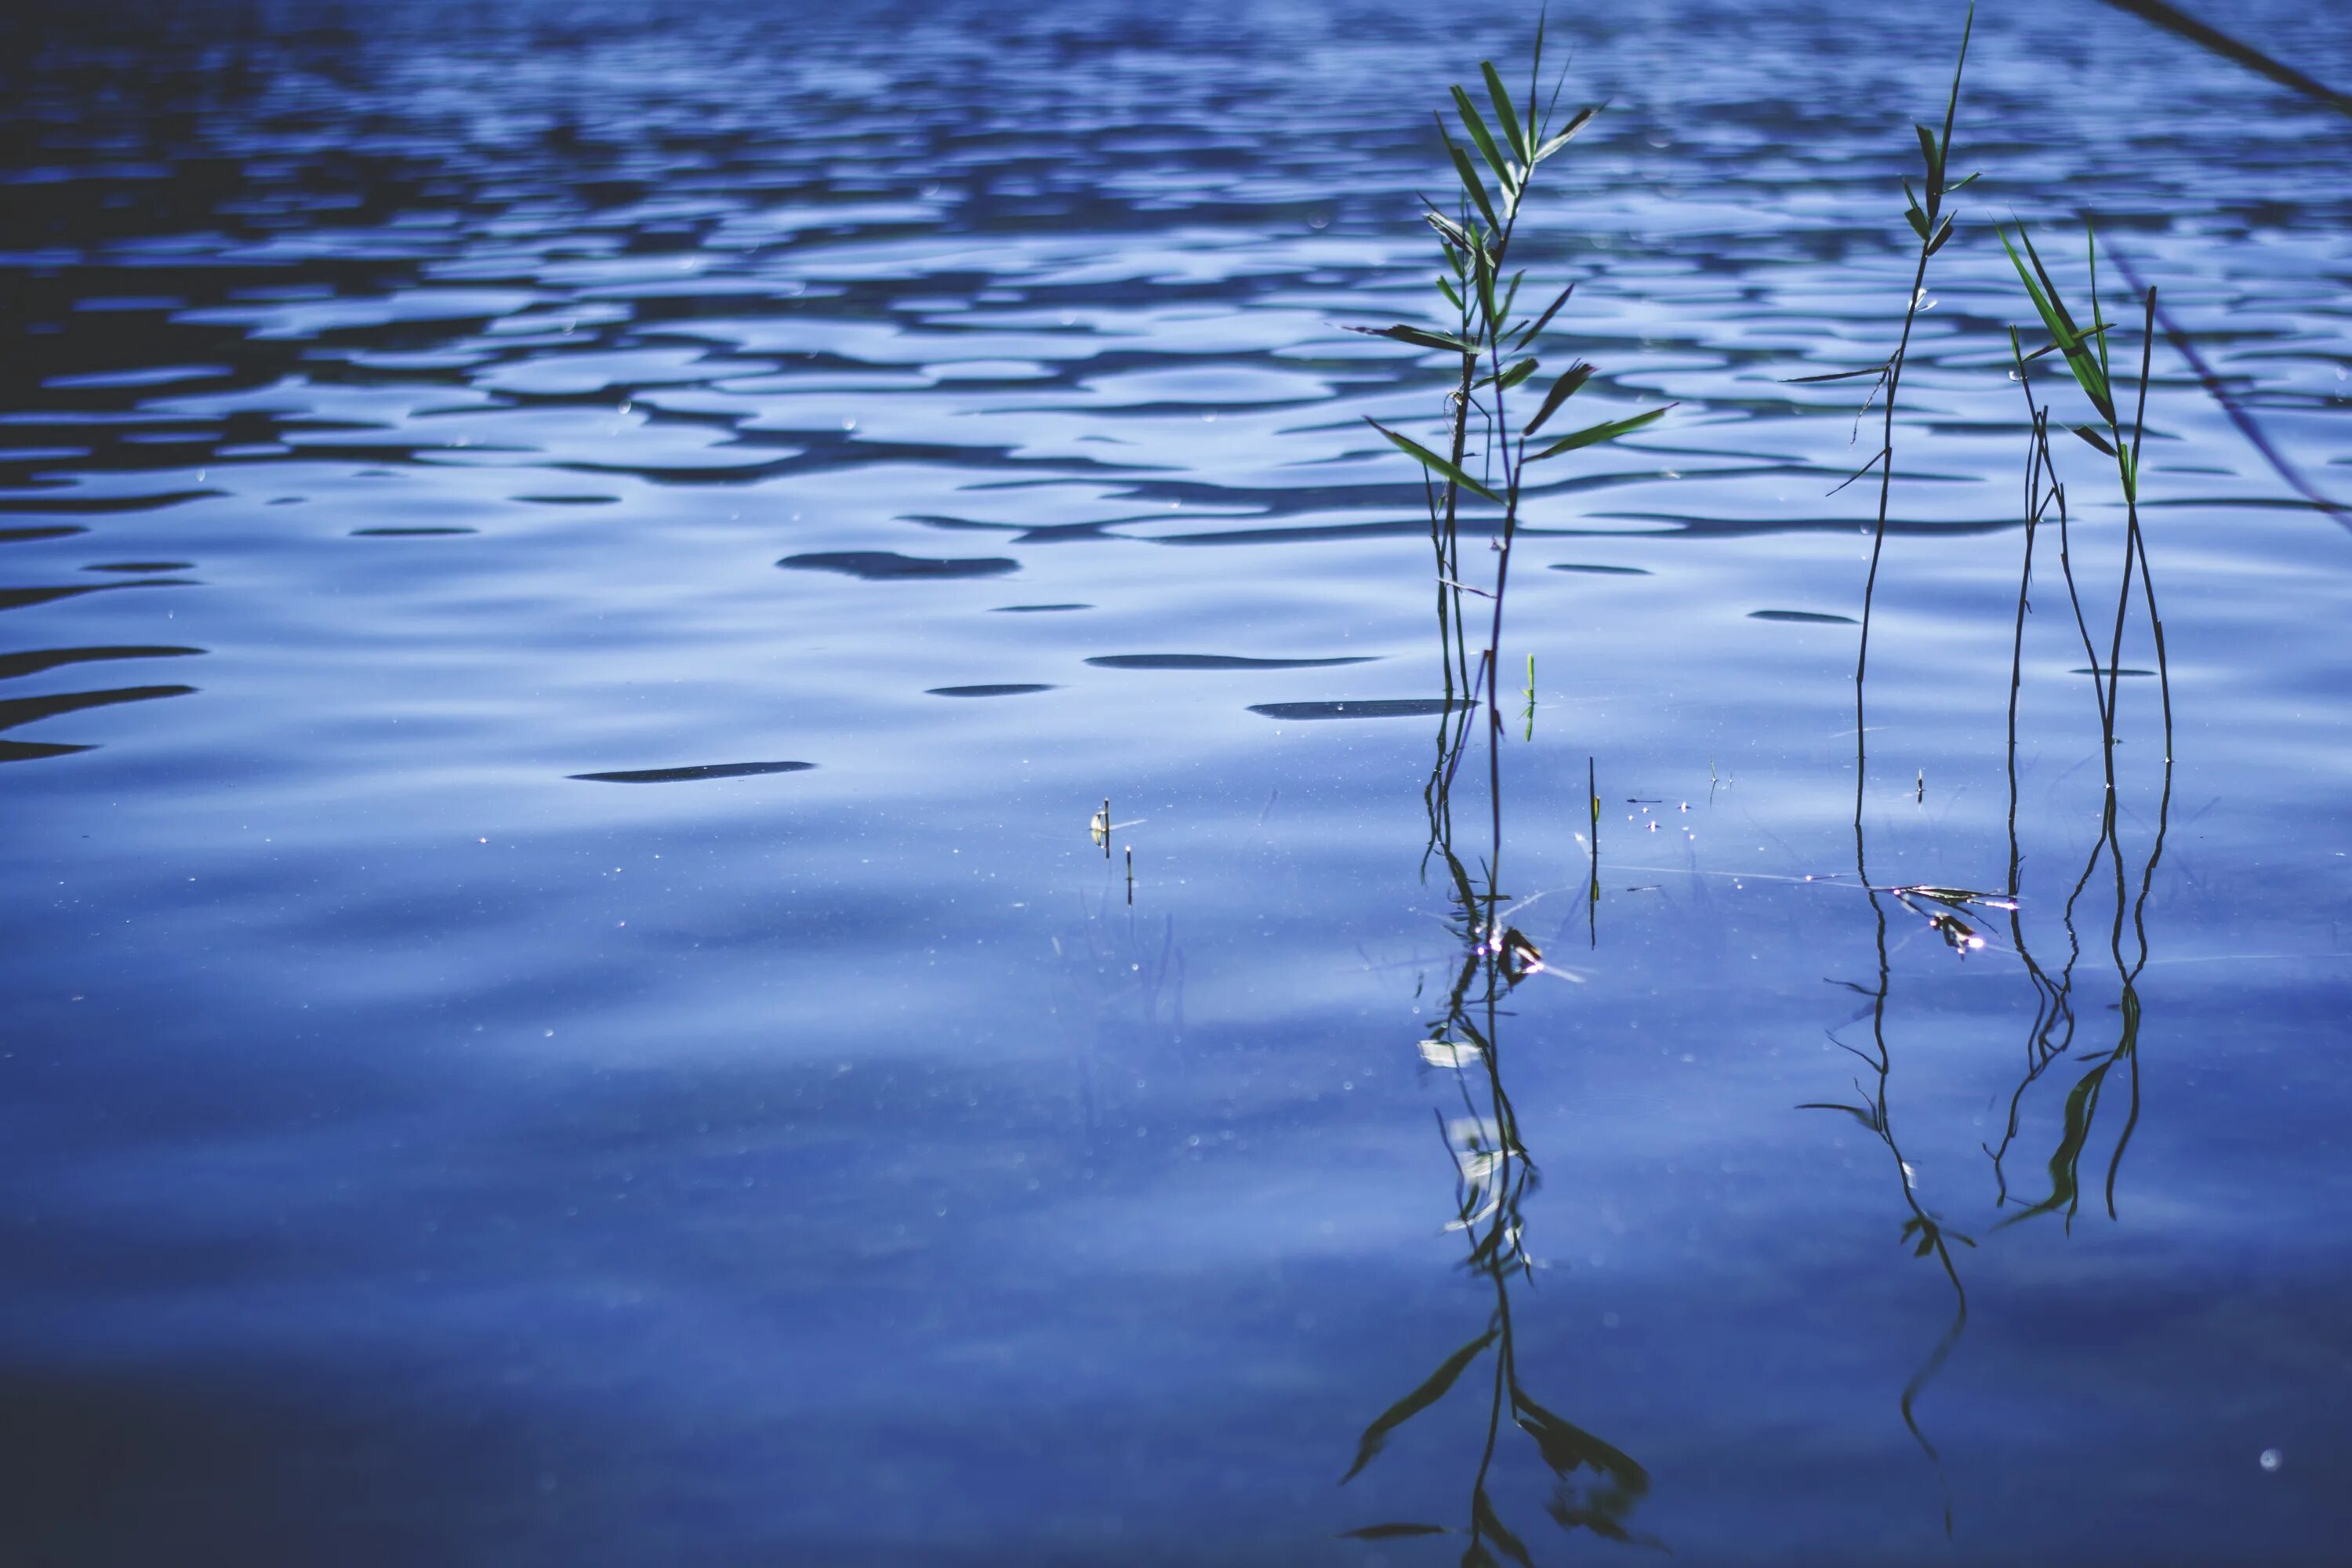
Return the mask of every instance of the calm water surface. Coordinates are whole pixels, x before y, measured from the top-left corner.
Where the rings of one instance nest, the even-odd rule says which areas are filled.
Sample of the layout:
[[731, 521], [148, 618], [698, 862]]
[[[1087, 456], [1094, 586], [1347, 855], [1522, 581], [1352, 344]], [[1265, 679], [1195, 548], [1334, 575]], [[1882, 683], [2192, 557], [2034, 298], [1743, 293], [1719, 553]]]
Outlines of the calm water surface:
[[[1521, 61], [1532, 11], [1385, 4], [66, 9], [11, 25], [0, 104], [0, 1229], [5, 1557], [37, 1564], [1437, 1563], [1519, 1542], [1537, 1562], [2268, 1563], [2338, 1562], [2352, 1519], [2352, 1087], [2342, 1063], [2352, 990], [2352, 532], [2285, 485], [2168, 347], [2155, 353], [2145, 488], [2178, 731], [2168, 771], [2153, 679], [2124, 679], [2112, 845], [2093, 681], [2045, 552], [2026, 633], [2012, 808], [2006, 733], [2024, 450], [2004, 331], [2026, 313], [1989, 225], [2021, 216], [2077, 289], [2085, 208], [2314, 486], [2352, 498], [2352, 123], [2090, 0], [1985, 5], [1961, 117], [1962, 237], [1937, 257], [1906, 392], [1874, 650], [1863, 828], [1873, 881], [2005, 889], [1971, 952], [1855, 881], [1853, 642], [1868, 546], [1858, 383], [1789, 385], [1886, 353], [1912, 266], [1896, 184], [1948, 79], [1954, 6], [1640, 0], [1554, 17], [1577, 51], [1568, 98], [1613, 100], [1533, 207], [1522, 245], [1541, 276], [1580, 280], [1557, 349], [1598, 361], [1590, 418], [1680, 402], [1640, 437], [1561, 462], [1528, 508], [1506, 629], [1505, 891], [1549, 964], [1475, 1015], [1486, 1051], [1435, 1047], [1464, 953], [1424, 802], [1443, 698], [1419, 481], [1360, 416], [1435, 426], [1444, 364], [1340, 326], [1433, 319], [1413, 194], [1444, 181], [1426, 111], [1486, 54]], [[1481, 1178], [1504, 1085], [1522, 1145], [1509, 1275], [1466, 1268], [1456, 1183]], [[2352, 11], [2266, 0], [2227, 19], [2323, 79], [2352, 81]], [[2076, 563], [2109, 605], [2123, 531], [2097, 456], [2067, 439]], [[1368, 1424], [1506, 1316], [1510, 1334], [1342, 1487]], [[1563, 1482], [1507, 1415], [1487, 1458], [1498, 1353], [1583, 1456]], [[1486, 853], [1483, 760], [1455, 805], [1465, 858]]]

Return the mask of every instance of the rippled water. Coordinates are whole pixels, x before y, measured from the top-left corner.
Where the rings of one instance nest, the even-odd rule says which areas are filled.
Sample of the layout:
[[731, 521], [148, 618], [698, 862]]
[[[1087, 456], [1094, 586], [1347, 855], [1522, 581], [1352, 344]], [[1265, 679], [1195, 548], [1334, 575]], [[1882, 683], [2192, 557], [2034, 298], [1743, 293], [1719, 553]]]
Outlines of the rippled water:
[[[0, 805], [6, 879], [0, 1342], [10, 1559], [46, 1563], [1438, 1563], [1466, 1540], [1342, 1536], [1391, 1521], [1469, 1530], [1489, 1508], [1539, 1562], [1642, 1554], [1563, 1507], [1539, 1455], [1469, 1376], [1342, 1487], [1367, 1425], [1488, 1325], [1496, 1294], [1447, 1229], [1480, 1113], [1428, 1039], [1462, 954], [1423, 858], [1441, 681], [1419, 482], [1360, 417], [1434, 422], [1444, 367], [1341, 326], [1431, 319], [1413, 195], [1444, 179], [1425, 111], [1485, 54], [1521, 60], [1530, 13], [1330, 3], [1138, 8], [1073, 4], [66, 11], [12, 25], [0, 155]], [[2352, 1434], [2352, 1160], [2347, 1160], [2352, 535], [2275, 473], [2171, 349], [2157, 348], [2145, 485], [2179, 731], [2166, 771], [2152, 680], [2123, 681], [2119, 841], [2101, 858], [2098, 714], [2046, 554], [2028, 628], [2013, 812], [2004, 746], [2024, 447], [2003, 331], [2027, 310], [1988, 226], [2016, 212], [2079, 281], [2074, 215], [2088, 208], [2295, 469], [2351, 499], [2352, 123], [2090, 0], [1985, 7], [1961, 117], [1963, 237], [1938, 256], [1902, 406], [1893, 536], [1876, 604], [1864, 828], [1874, 879], [1975, 889], [2021, 888], [1969, 954], [1854, 886], [1852, 655], [1868, 542], [1856, 383], [1787, 384], [1885, 353], [1912, 265], [1895, 185], [1949, 75], [1953, 7], [1654, 0], [1554, 19], [1577, 49], [1569, 97], [1612, 101], [1529, 216], [1526, 254], [1579, 289], [1559, 326], [1597, 363], [1591, 418], [1678, 400], [1664, 423], [1569, 463], [1528, 507], [1502, 667], [1537, 702], [1504, 750], [1507, 890], [1550, 965], [1508, 994], [1493, 1045], [1534, 1163], [1510, 1353], [1530, 1396], [1640, 1469], [1607, 1520], [1688, 1562], [2323, 1563], [2341, 1551]], [[2352, 12], [2274, 0], [2228, 21], [2325, 80], [2352, 80]], [[2068, 442], [2078, 559], [2108, 596], [2122, 531], [2091, 452]], [[1920, 1258], [1906, 1193], [1973, 1244]], [[1605, 802], [1590, 899], [1586, 760]]]

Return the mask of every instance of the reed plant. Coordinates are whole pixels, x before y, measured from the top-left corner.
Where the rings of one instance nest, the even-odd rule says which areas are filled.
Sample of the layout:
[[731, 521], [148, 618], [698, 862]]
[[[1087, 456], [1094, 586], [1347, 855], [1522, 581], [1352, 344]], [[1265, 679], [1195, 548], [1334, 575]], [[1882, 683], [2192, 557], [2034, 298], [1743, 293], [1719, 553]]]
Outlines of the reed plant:
[[[1575, 356], [1558, 373], [1547, 372], [1538, 350], [1574, 291], [1570, 281], [1538, 311], [1518, 311], [1527, 272], [1515, 265], [1514, 249], [1538, 170], [1569, 146], [1601, 110], [1587, 105], [1560, 119], [1557, 108], [1565, 73], [1543, 94], [1544, 23], [1538, 22], [1523, 99], [1517, 99], [1492, 61], [1481, 62], [1479, 93], [1456, 85], [1450, 95], [1460, 141], [1440, 112], [1437, 131], [1456, 185], [1451, 201], [1427, 203], [1422, 216], [1437, 239], [1443, 268], [1434, 279], [1444, 330], [1411, 323], [1354, 330], [1455, 356], [1441, 434], [1434, 447], [1373, 419], [1368, 424], [1422, 467], [1433, 553], [1447, 699], [1484, 710], [1487, 721], [1491, 839], [1486, 875], [1496, 876], [1500, 856], [1499, 745], [1504, 725], [1499, 696], [1499, 660], [1512, 557], [1533, 465], [1614, 440], [1660, 418], [1671, 405], [1538, 439], [1595, 373], [1591, 363]], [[1468, 582], [1460, 546], [1465, 510], [1492, 509], [1492, 586]], [[1483, 645], [1474, 648], [1465, 595], [1486, 600]]]

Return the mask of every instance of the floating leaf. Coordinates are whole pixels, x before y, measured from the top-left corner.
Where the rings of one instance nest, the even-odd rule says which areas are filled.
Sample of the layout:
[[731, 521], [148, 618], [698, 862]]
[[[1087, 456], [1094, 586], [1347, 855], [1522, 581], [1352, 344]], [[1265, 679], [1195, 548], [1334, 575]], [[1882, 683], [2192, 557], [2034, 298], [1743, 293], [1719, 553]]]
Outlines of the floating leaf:
[[1567, 451], [1613, 439], [1651, 424], [1676, 405], [1669, 405], [1626, 418], [1595, 425], [1559, 439], [1528, 459], [1533, 461], [1549, 458]]
[[1368, 418], [1366, 422], [1401, 449], [1434, 473], [1497, 504], [1504, 504], [1501, 497], [1469, 476], [1456, 465], [1405, 437]]
[[1492, 1329], [1455, 1351], [1421, 1384], [1381, 1415], [1364, 1432], [1355, 1461], [1341, 1481], [1343, 1485], [1379, 1454], [1391, 1432], [1442, 1398], [1466, 1367], [1496, 1340], [1498, 1331]]

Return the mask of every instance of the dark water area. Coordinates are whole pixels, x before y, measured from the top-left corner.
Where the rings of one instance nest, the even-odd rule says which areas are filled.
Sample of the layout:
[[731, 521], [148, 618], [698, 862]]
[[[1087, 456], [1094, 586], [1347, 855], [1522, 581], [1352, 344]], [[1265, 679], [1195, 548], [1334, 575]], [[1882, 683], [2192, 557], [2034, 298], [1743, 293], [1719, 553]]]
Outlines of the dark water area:
[[[1794, 383], [1883, 360], [1900, 328], [1915, 254], [1899, 193], [1950, 78], [1957, 5], [1659, 0], [1554, 11], [1572, 100], [1611, 106], [1546, 173], [1517, 243], [1538, 284], [1576, 279], [1559, 352], [1591, 357], [1590, 419], [1675, 403], [1659, 424], [1554, 463], [1527, 500], [1502, 646], [1498, 806], [1443, 671], [1420, 474], [1362, 421], [1436, 428], [1448, 357], [1342, 329], [1435, 319], [1416, 195], [1449, 179], [1428, 115], [1484, 57], [1524, 64], [1533, 7], [1297, 3], [43, 7], [0, 27], [0, 1561], [35, 1564], [1432, 1563], [1462, 1560], [1853, 1563], [2337, 1563], [2352, 1524], [2352, 527], [2290, 484], [2171, 342], [2155, 345], [2140, 512], [2166, 626], [2170, 759], [2146, 625], [2086, 656], [2044, 542], [2008, 727], [2027, 432], [2006, 332], [2032, 317], [1991, 226], [2016, 217], [2085, 294], [2079, 215], [2098, 215], [2111, 301], [2128, 264], [2273, 451], [2317, 493], [2352, 503], [2352, 120], [2096, 0], [1986, 0], [1959, 116], [1959, 237], [1935, 258], [1903, 385], [1857, 820], [1853, 662], [1874, 502], [1864, 381]], [[2208, 15], [2339, 90], [2352, 79], [2352, 9], [2260, 0]], [[2104, 616], [2126, 536], [2110, 467], [2064, 437], [2074, 559]], [[1435, 831], [1479, 871], [1492, 817], [1517, 949], [1470, 955]]]

